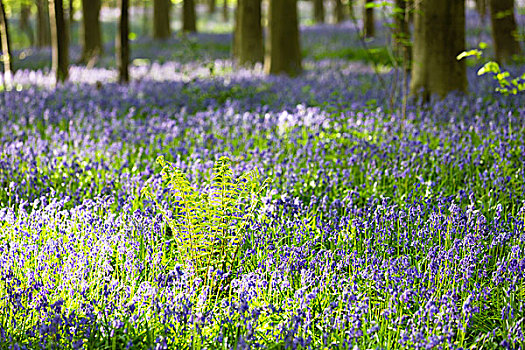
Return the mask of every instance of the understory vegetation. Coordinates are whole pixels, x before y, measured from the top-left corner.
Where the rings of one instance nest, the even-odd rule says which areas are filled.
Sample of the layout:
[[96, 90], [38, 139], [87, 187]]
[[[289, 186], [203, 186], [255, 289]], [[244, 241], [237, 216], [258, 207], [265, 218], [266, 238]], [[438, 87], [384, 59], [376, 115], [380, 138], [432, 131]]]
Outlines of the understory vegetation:
[[[453, 95], [427, 105], [409, 104], [403, 113], [400, 76], [393, 71], [374, 72], [363, 48], [335, 39], [356, 34], [350, 23], [340, 27], [318, 26], [304, 28], [305, 73], [296, 78], [262, 75], [261, 68], [239, 69], [227, 59], [231, 37], [224, 34], [201, 34], [150, 45], [135, 41], [131, 82], [126, 86], [116, 84], [116, 72], [104, 60], [96, 68], [71, 67], [69, 83], [52, 88], [53, 78], [44, 71], [20, 70], [15, 74], [15, 89], [2, 92], [0, 103], [0, 347], [12, 349], [186, 349], [211, 348], [412, 349], [520, 348], [524, 344], [525, 270], [525, 108], [522, 96], [497, 95], [492, 79], [476, 77], [477, 67], [469, 67], [470, 95]], [[388, 58], [382, 42], [378, 42], [378, 63], [387, 65]], [[27, 62], [39, 66], [38, 54]]]

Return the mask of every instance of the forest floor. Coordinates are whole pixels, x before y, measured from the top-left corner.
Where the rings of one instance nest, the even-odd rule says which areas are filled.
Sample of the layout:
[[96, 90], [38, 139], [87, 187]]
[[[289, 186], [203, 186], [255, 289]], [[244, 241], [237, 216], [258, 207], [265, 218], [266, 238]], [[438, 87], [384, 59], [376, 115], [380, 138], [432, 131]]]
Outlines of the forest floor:
[[[45, 69], [46, 51], [34, 51], [14, 64], [27, 65], [15, 74], [15, 88], [0, 95], [0, 347], [5, 348], [107, 348], [354, 348], [518, 348], [524, 343], [525, 271], [525, 109], [522, 96], [497, 95], [490, 77], [476, 77], [476, 67], [469, 68], [470, 93], [466, 96], [453, 95], [425, 106], [410, 104], [402, 111], [402, 77], [390, 68], [385, 41], [375, 40], [372, 60], [350, 25], [303, 27], [304, 74], [296, 78], [264, 76], [260, 67], [240, 70], [228, 60], [231, 37], [226, 34], [201, 34], [154, 43], [138, 38], [133, 44], [132, 82], [127, 86], [117, 85], [112, 59], [103, 59], [95, 68], [72, 66], [70, 82], [56, 88]], [[473, 47], [485, 31], [468, 37]]]

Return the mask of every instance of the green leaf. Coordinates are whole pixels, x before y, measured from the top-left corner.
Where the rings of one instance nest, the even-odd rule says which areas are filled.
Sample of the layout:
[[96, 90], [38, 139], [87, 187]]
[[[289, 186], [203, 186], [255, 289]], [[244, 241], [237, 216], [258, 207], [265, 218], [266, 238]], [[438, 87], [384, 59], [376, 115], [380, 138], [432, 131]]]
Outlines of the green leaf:
[[497, 74], [501, 72], [500, 68], [498, 63], [491, 61], [487, 63], [483, 66], [483, 67], [479, 69], [477, 73], [479, 77], [480, 76], [483, 75], [487, 73], [492, 73]]
[[482, 53], [483, 52], [477, 49], [472, 49], [474, 50], [465, 51], [461, 52], [456, 58], [458, 61], [464, 58], [466, 58], [474, 56], [478, 59], [481, 57]]

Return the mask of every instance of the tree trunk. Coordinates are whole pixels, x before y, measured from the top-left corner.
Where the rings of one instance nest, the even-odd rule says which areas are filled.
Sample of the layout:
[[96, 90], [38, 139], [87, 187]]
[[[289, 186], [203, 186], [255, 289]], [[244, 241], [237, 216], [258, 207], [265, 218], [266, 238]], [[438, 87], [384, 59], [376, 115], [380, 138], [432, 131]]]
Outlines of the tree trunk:
[[501, 63], [507, 62], [512, 59], [514, 55], [519, 55], [521, 51], [520, 45], [518, 39], [518, 34], [514, 11], [514, 0], [490, 0], [490, 10], [492, 29], [492, 33], [496, 56], [496, 60]]
[[210, 15], [215, 13], [216, 11], [216, 0], [208, 0], [208, 12]]
[[51, 31], [52, 51], [52, 70], [56, 77], [57, 84], [66, 81], [68, 77], [68, 44], [66, 26], [64, 15], [63, 0], [49, 0], [49, 14]]
[[101, 0], [82, 0], [83, 22], [83, 51], [81, 61], [85, 64], [96, 61], [103, 51], [102, 41], [101, 37], [100, 18], [99, 20], [101, 5]]
[[366, 38], [371, 38], [375, 36], [375, 29], [374, 12], [374, 8], [367, 8], [366, 4], [373, 4], [374, 0], [366, 0], [364, 6], [365, 4], [363, 11], [363, 36]]
[[223, 7], [222, 11], [223, 15], [223, 21], [226, 22], [229, 20], [228, 0], [223, 0]]
[[396, 11], [394, 11], [394, 16], [395, 24], [393, 36], [394, 50], [398, 57], [402, 57], [404, 62], [405, 63], [409, 63], [404, 66], [408, 68], [410, 67], [411, 53], [411, 42], [410, 27], [409, 10], [407, 0], [395, 0]]
[[5, 8], [2, 0], [0, 0], [0, 37], [2, 53], [2, 58], [4, 70], [4, 76], [3, 78], [4, 86], [9, 86], [11, 82], [12, 73], [11, 60], [11, 55], [9, 35], [8, 22], [6, 15]]
[[36, 5], [37, 3], [37, 46], [42, 48], [49, 46], [51, 42], [50, 27], [49, 14], [48, 10], [49, 8], [48, 4], [48, 0], [37, 0]]
[[314, 19], [316, 23], [324, 23], [325, 19], [324, 1], [322, 0], [313, 0], [314, 4]]
[[345, 17], [344, 11], [344, 7], [342, 1], [343, 0], [335, 0], [334, 9], [334, 17], [337, 24], [338, 22], [338, 24], [344, 21]]
[[415, 15], [415, 25], [413, 50], [412, 77], [410, 88], [412, 96], [420, 97], [427, 103], [432, 95], [437, 95], [442, 99], [450, 92], [454, 91], [467, 92], [466, 64], [464, 60], [459, 61], [456, 59], [457, 55], [465, 50], [465, 2], [454, 0], [423, 0], [416, 2]]
[[120, 83], [129, 83], [129, 59], [130, 55], [129, 50], [129, 0], [118, 0], [118, 6], [121, 12], [116, 40], [116, 58], [118, 69], [119, 74], [118, 78]]
[[354, 0], [348, 0], [348, 3], [349, 15], [351, 19], [355, 18], [354, 4]]
[[69, 33], [68, 39], [71, 46], [73, 45], [74, 41], [74, 32], [73, 34], [74, 26], [74, 11], [73, 0], [69, 0], [68, 5], [68, 12], [67, 10], [68, 18], [68, 35]]
[[195, 4], [194, 0], [183, 0], [183, 31], [186, 32], [196, 32], [196, 19]]
[[238, 5], [237, 5], [234, 38], [235, 42], [234, 55], [240, 65], [253, 64], [257, 62], [262, 62], [264, 58], [263, 39], [261, 21], [261, 0], [238, 0]]
[[75, 0], [69, 0], [69, 12], [68, 10], [69, 17], [69, 21], [71, 25], [74, 21], [74, 9], [75, 11], [73, 4], [74, 6], [73, 1]]
[[487, 11], [488, 5], [487, 1], [489, 0], [476, 0], [476, 10], [480, 16], [482, 20], [483, 23], [485, 18], [487, 15]]
[[34, 40], [35, 40], [33, 32], [33, 30], [30, 23], [31, 7], [28, 5], [21, 5], [20, 14], [20, 21], [19, 26], [20, 30], [26, 34], [30, 43], [30, 46], [33, 46], [35, 44]]
[[149, 32], [149, 27], [148, 8], [148, 2], [144, 0], [143, 1], [142, 27], [142, 31], [144, 36], [148, 36]]
[[283, 73], [293, 76], [298, 75], [302, 71], [301, 62], [301, 55], [297, 11], [297, 0], [269, 0], [267, 43], [265, 61], [265, 72], [268, 74], [279, 74]]
[[154, 0], [154, 16], [153, 25], [154, 23], [153, 37], [156, 39], [165, 39], [169, 38], [170, 34], [170, 10], [171, 6], [170, 0]]

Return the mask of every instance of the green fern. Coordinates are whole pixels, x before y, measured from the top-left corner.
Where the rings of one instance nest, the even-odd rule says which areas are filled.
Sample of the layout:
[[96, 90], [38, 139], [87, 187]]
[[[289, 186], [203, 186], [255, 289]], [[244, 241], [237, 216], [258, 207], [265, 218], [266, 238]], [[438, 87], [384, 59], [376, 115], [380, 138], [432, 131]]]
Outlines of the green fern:
[[215, 164], [209, 189], [202, 194], [190, 184], [183, 172], [176, 168], [161, 156], [156, 160], [162, 168], [161, 172], [164, 186], [170, 191], [168, 201], [173, 204], [171, 216], [159, 202], [149, 186], [142, 192], [155, 202], [158, 209], [162, 214], [173, 234], [171, 241], [175, 242], [177, 260], [194, 269], [196, 277], [202, 278], [207, 286], [212, 284], [209, 274], [211, 270], [220, 270], [224, 273], [231, 273], [238, 269], [238, 256], [241, 240], [249, 223], [261, 201], [261, 193], [266, 188], [268, 180], [260, 184], [260, 172], [256, 169], [246, 172], [235, 180], [231, 168], [231, 161], [226, 157], [221, 157]]

